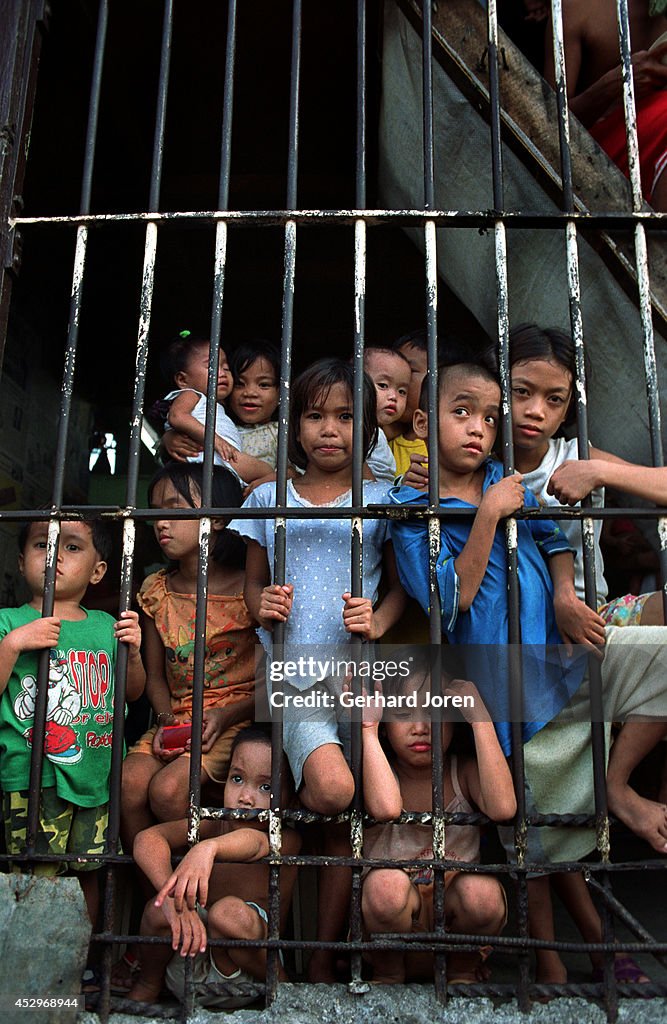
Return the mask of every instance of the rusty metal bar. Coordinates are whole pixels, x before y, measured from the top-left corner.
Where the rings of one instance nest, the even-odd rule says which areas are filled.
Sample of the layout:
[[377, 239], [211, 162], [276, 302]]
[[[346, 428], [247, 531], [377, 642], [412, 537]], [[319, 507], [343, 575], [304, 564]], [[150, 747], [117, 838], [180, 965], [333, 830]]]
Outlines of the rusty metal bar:
[[[501, 102], [499, 77], [497, 8], [495, 0], [489, 0], [487, 7], [492, 186], [494, 209], [500, 213], [494, 224], [498, 350], [502, 405], [502, 437], [504, 476], [515, 473], [512, 424], [511, 377], [509, 357], [509, 303], [507, 277], [507, 242], [504, 219], [504, 191], [501, 125]], [[526, 821], [525, 780], [522, 727], [523, 711], [523, 676], [519, 645], [521, 641], [519, 580], [518, 575], [518, 537], [516, 517], [509, 517], [505, 524], [508, 584], [508, 619], [510, 647], [509, 670], [511, 690], [512, 723], [511, 727], [512, 753], [511, 765], [517, 804], [517, 811], [514, 826], [514, 838], [517, 862], [521, 867], [525, 862], [528, 826]], [[525, 874], [519, 873], [515, 881], [519, 931], [524, 940], [529, 937], [528, 896]], [[519, 952], [519, 985], [517, 997], [520, 1010], [528, 1012], [529, 959], [527, 951]]]
[[[60, 409], [54, 466], [54, 479], [52, 493], [52, 506], [55, 511], [62, 506], [66, 464], [66, 456], [80, 318], [88, 229], [82, 224], [77, 230], [71, 293], [68, 333], [64, 365]], [[39, 826], [39, 807], [48, 688], [49, 651], [45, 650], [39, 654], [37, 685], [33, 723], [26, 847], [28, 852], [34, 852], [35, 839]], [[108, 0], [101, 0], [99, 10], [85, 147], [82, 186], [80, 200], [80, 215], [87, 216], [90, 211], [90, 196], [98, 122], [98, 115], [108, 16]], [[42, 616], [52, 616], [55, 597], [55, 573], [60, 529], [57, 520], [51, 520], [49, 527]]]
[[[276, 504], [284, 509], [287, 504], [287, 446], [294, 311], [296, 256], [296, 223], [289, 218], [285, 223], [279, 410], [278, 453], [276, 483]], [[274, 859], [269, 874], [269, 938], [278, 939], [280, 924], [280, 861], [282, 849], [282, 825], [280, 810], [283, 746], [283, 708], [273, 708], [272, 713], [272, 765], [270, 833], [271, 852]], [[288, 166], [286, 204], [288, 209], [296, 208], [297, 200], [302, 17], [302, 0], [293, 0], [290, 75], [290, 96], [288, 142]], [[275, 523], [275, 545], [273, 575], [274, 583], [284, 584], [286, 564], [286, 519], [278, 513]], [[270, 1005], [276, 1000], [279, 978], [279, 962], [277, 949], [267, 955], [266, 1004]], [[282, 661], [285, 632], [284, 623], [276, 623], [273, 634], [273, 657]]]
[[[424, 221], [426, 333], [427, 337], [427, 368], [429, 504], [435, 507], [439, 506], [438, 343], [437, 310], [438, 293], [436, 225], [430, 217]], [[423, 2], [422, 65], [423, 169], [424, 210], [429, 213], [435, 209], [435, 180], [433, 86], [432, 11], [430, 1]], [[440, 550], [440, 519], [431, 516], [427, 522], [429, 537], [429, 636], [435, 652], [430, 672], [430, 684], [434, 693], [440, 693], [442, 686], [440, 648], [442, 641], [441, 605], [437, 577], [437, 562]], [[433, 853], [436, 860], [445, 859], [446, 843], [444, 809], [442, 733], [434, 720], [431, 731], [432, 759]], [[434, 872], [433, 908], [435, 929], [441, 936], [446, 934], [444, 872], [436, 868]], [[447, 960], [444, 952], [436, 952], [434, 966], [435, 997], [443, 1004], [447, 999]]]
[[[288, 221], [304, 226], [313, 225], [352, 226], [361, 217], [368, 226], [391, 224], [400, 226], [423, 225], [427, 219], [451, 227], [492, 227], [498, 215], [494, 210], [406, 209], [337, 210], [295, 209], [219, 211], [215, 210], [166, 212], [155, 214], [146, 211], [140, 212], [20, 217], [12, 217], [9, 222], [10, 228], [87, 226], [93, 228], [114, 224], [127, 224], [153, 221], [163, 226], [200, 225], [224, 220], [230, 225], [241, 227], [268, 226], [285, 226]], [[505, 212], [503, 216], [506, 229], [523, 230], [528, 227], [537, 230], [552, 231], [572, 219], [584, 230], [596, 231], [629, 228], [641, 223], [649, 231], [664, 232], [667, 228], [667, 213], [642, 210], [622, 212], [600, 212], [576, 211], [572, 215], [556, 212]]]
[[[354, 300], [353, 361], [354, 378], [353, 401], [353, 451], [351, 504], [357, 506], [364, 504], [363, 477], [365, 454], [363, 447], [364, 403], [364, 367], [366, 288], [366, 227], [364, 218], [355, 221], [354, 236]], [[362, 210], [366, 204], [366, 19], [365, 0], [357, 0], [356, 11], [356, 141], [355, 164], [355, 205]], [[363, 856], [363, 821], [364, 807], [362, 769], [362, 720], [354, 718], [351, 724], [351, 769], [354, 781], [354, 795], [350, 815], [350, 841], [353, 859], [357, 860]], [[350, 563], [350, 584], [353, 597], [363, 597], [363, 519], [355, 517], [351, 519]], [[350, 912], [350, 939], [358, 942], [362, 936], [361, 900], [362, 890], [361, 866], [352, 869]], [[351, 958], [351, 989], [361, 984], [362, 959], [359, 953], [353, 952]], [[351, 659], [358, 665], [362, 655], [362, 638], [354, 634], [350, 636]], [[362, 679], [356, 673], [351, 687], [356, 698], [362, 696]]]
[[[570, 322], [575, 350], [576, 378], [573, 384], [576, 390], [578, 453], [579, 460], [588, 460], [590, 447], [586, 390], [586, 373], [579, 273], [577, 227], [571, 220], [565, 227], [566, 258]], [[592, 753], [593, 757], [593, 781], [596, 816], [596, 844], [603, 862], [609, 861], [609, 825], [606, 786], [606, 761], [605, 738], [602, 720], [602, 682], [600, 662], [592, 655], [587, 659], [590, 684]], [[555, 67], [564, 213], [574, 213], [565, 56], [564, 51], [561, 0], [555, 0], [552, 9]], [[585, 515], [582, 520], [582, 540], [585, 598], [588, 605], [597, 611], [597, 597], [595, 555], [596, 541], [592, 519], [585, 514], [593, 503], [589, 495], [580, 503]], [[607, 956], [604, 965], [605, 1003], [608, 1020], [615, 1021], [618, 1013], [618, 999], [612, 956]], [[602, 906], [602, 929], [605, 940], [612, 942], [614, 936], [613, 921], [607, 905]], [[609, 887], [609, 878], [603, 874], [603, 886]]]

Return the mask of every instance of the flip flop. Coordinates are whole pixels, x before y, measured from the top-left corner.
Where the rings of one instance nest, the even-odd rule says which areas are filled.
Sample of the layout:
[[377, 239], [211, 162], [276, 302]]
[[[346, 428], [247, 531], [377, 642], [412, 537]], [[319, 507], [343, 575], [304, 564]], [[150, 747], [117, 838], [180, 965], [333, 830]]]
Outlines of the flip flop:
[[[614, 973], [615, 979], [618, 983], [639, 984], [643, 984], [648, 983], [639, 979], [647, 977], [646, 973], [634, 959], [628, 955], [619, 956], [614, 959]], [[603, 968], [593, 968], [591, 976], [592, 981], [598, 983], [603, 981]]]

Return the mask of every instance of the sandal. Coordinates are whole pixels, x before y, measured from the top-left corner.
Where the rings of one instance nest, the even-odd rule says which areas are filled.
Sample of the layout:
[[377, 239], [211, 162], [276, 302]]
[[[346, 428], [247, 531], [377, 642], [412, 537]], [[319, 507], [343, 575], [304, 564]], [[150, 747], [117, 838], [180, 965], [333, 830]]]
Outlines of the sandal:
[[96, 994], [100, 992], [101, 988], [101, 976], [99, 970], [96, 966], [87, 966], [83, 973], [81, 980], [81, 993], [84, 995]]
[[112, 970], [110, 990], [112, 994], [123, 995], [127, 994], [133, 986], [136, 976], [140, 970], [141, 965], [139, 960], [132, 952], [127, 951], [114, 966]]
[[[614, 975], [616, 982], [620, 983], [635, 984], [643, 984], [650, 983], [650, 980], [637, 962], [630, 955], [621, 955], [614, 958]], [[592, 970], [591, 978], [593, 982], [597, 983], [602, 982], [604, 973], [603, 968], [597, 967]]]

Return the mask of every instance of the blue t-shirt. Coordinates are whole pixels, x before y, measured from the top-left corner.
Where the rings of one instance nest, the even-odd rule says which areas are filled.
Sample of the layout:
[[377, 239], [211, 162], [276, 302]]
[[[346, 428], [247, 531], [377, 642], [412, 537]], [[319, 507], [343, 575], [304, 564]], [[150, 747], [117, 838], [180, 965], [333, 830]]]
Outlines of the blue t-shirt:
[[[343, 603], [340, 595], [351, 590], [351, 519], [290, 519], [286, 519], [286, 563], [285, 582], [294, 586], [293, 605], [285, 630], [285, 645], [323, 645], [348, 644], [351, 636], [344, 628], [342, 619]], [[385, 520], [363, 520], [363, 594], [375, 603], [381, 573], [383, 547], [388, 538], [388, 528]], [[269, 567], [273, 573], [275, 545], [275, 521], [270, 519], [233, 519], [227, 526], [246, 538], [257, 541], [266, 550]], [[268, 508], [276, 505], [275, 483], [266, 483], [256, 488], [244, 502], [243, 508]], [[387, 504], [387, 484], [367, 481], [364, 485], [364, 504]], [[289, 479], [287, 487], [287, 507], [314, 507], [300, 495]], [[350, 507], [352, 493], [348, 491], [325, 507]], [[272, 633], [260, 628], [258, 634], [266, 650], [271, 651]]]
[[[485, 575], [469, 610], [459, 611], [460, 582], [454, 564], [469, 539], [473, 516], [441, 520], [441, 547], [436, 566], [443, 630], [451, 644], [467, 645], [465, 656], [466, 670], [473, 679], [493, 715], [501, 744], [506, 755], [511, 749], [509, 715], [510, 652], [508, 646], [508, 577], [505, 538], [502, 525], [496, 530]], [[551, 519], [517, 520], [521, 641], [524, 690], [523, 698], [524, 742], [560, 712], [581, 684], [587, 661], [580, 650], [570, 659], [566, 658], [556, 624], [553, 603], [553, 587], [545, 558], [572, 548], [559, 527]], [[400, 579], [408, 593], [415, 597], [425, 611], [429, 610], [429, 548], [426, 522], [393, 522], [390, 528]], [[408, 486], [391, 489], [389, 501], [401, 505], [427, 504], [427, 495]], [[503, 477], [502, 465], [490, 459], [486, 464], [483, 492]], [[440, 507], [476, 509], [473, 505], [454, 497], [440, 499]], [[526, 507], [539, 507], [536, 497], [526, 488], [524, 502]]]

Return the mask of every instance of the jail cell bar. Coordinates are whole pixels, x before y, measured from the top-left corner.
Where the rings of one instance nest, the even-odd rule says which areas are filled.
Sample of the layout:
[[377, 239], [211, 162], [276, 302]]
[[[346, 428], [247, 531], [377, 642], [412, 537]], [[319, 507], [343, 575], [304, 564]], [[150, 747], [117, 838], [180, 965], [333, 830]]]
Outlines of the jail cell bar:
[[[505, 212], [496, 0], [487, 0], [491, 171], [493, 185], [489, 211], [453, 211], [436, 208], [431, 3], [422, 3], [423, 210], [373, 210], [366, 208], [367, 70], [366, 2], [357, 0], [355, 210], [312, 211], [298, 208], [299, 96], [301, 95], [302, 0], [293, 0], [285, 210], [234, 211], [229, 209], [237, 26], [237, 0], [228, 0], [218, 204], [215, 211], [166, 213], [159, 210], [174, 14], [172, 0], [164, 0], [150, 191], [146, 210], [141, 213], [91, 214], [91, 195], [109, 12], [108, 0], [100, 0], [79, 214], [53, 217], [13, 217], [10, 227], [27, 231], [37, 225], [76, 230], [71, 298], [52, 494], [43, 615], [54, 610], [55, 566], [61, 520], [100, 513], [123, 521], [120, 611], [131, 607], [135, 524], [156, 514], [137, 507], [141, 423], [148, 356], [155, 268], [160, 232], [187, 222], [216, 225], [202, 509], [163, 511], [163, 518], [200, 518], [189, 833], [197, 841], [200, 820], [258, 818], [268, 821], [270, 839], [269, 937], [263, 942], [225, 940], [225, 946], [265, 947], [268, 952], [266, 984], [256, 986], [270, 1004], [278, 992], [279, 951], [329, 949], [352, 953], [352, 991], [363, 992], [362, 952], [382, 949], [435, 952], [435, 991], [441, 1001], [451, 989], [446, 978], [446, 951], [485, 944], [517, 952], [519, 987], [489, 983], [453, 987], [457, 995], [517, 995], [521, 1010], [543, 994], [604, 996], [608, 1020], [616, 1019], [619, 995], [667, 993], [667, 986], [618, 986], [613, 973], [613, 951], [652, 952], [660, 960], [667, 952], [667, 943], [657, 943], [611, 893], [610, 878], [615, 873], [641, 868], [649, 872], [662, 869], [655, 861], [626, 864], [609, 862], [609, 819], [605, 791], [605, 750], [600, 715], [600, 670], [591, 660], [595, 815], [526, 815], [520, 713], [513, 715], [513, 775], [519, 804], [515, 824], [516, 863], [463, 866], [447, 859], [445, 824], [484, 823], [484, 815], [443, 815], [443, 755], [439, 730], [433, 730], [433, 809], [428, 815], [402, 814], [402, 822], [432, 824], [435, 874], [434, 933], [361, 938], [361, 869], [371, 863], [375, 866], [418, 866], [420, 861], [372, 861], [363, 858], [363, 794], [361, 785], [361, 722], [353, 722], [352, 767], [356, 794], [350, 811], [336, 817], [350, 826], [351, 856], [334, 862], [353, 869], [350, 941], [324, 944], [314, 941], [280, 939], [280, 865], [322, 867], [322, 857], [281, 855], [282, 823], [332, 820], [306, 810], [281, 808], [282, 710], [276, 709], [272, 728], [273, 769], [269, 812], [241, 812], [201, 807], [201, 726], [204, 694], [207, 564], [212, 516], [245, 516], [236, 509], [214, 509], [211, 505], [217, 356], [221, 341], [229, 228], [280, 226], [284, 229], [276, 507], [262, 513], [276, 522], [274, 580], [285, 581], [287, 523], [297, 512], [287, 507], [287, 429], [291, 377], [298, 230], [311, 224], [354, 226], [354, 291], [352, 300], [355, 375], [353, 482], [351, 508], [298, 510], [298, 518], [347, 518], [350, 522], [351, 587], [354, 596], [363, 595], [363, 520], [391, 512], [363, 507], [362, 374], [365, 345], [366, 233], [376, 225], [419, 225], [424, 235], [425, 317], [428, 349], [429, 505], [415, 514], [424, 518], [430, 537], [430, 641], [437, 651], [443, 641], [436, 573], [441, 521], [437, 452], [438, 314], [437, 232], [472, 225], [493, 230], [496, 257], [497, 330], [503, 410], [503, 464], [505, 475], [513, 473], [507, 251], [513, 229], [564, 230], [571, 324], [577, 354], [577, 422], [580, 459], [589, 458], [577, 231], [586, 228], [633, 227], [643, 338], [652, 453], [654, 465], [663, 466], [656, 366], [645, 233], [656, 219], [642, 210], [627, 0], [618, 0], [620, 53], [623, 67], [633, 212], [592, 215], [575, 210], [571, 169], [561, 1], [552, 4], [560, 142], [563, 210], [551, 216]], [[139, 221], [146, 224], [125, 508], [73, 508], [63, 506], [65, 463], [90, 229]], [[597, 944], [554, 942], [551, 945], [528, 937], [526, 873], [535, 867], [525, 857], [527, 826], [595, 824], [601, 864], [558, 863], [558, 871], [583, 871], [589, 884], [602, 897], [604, 941]], [[445, 918], [444, 871], [459, 867], [514, 879], [518, 907], [518, 935], [492, 938], [449, 933]], [[103, 1020], [108, 1019], [111, 964], [120, 943], [162, 941], [113, 933], [117, 867], [132, 860], [118, 851], [127, 651], [121, 645], [115, 695], [110, 820], [105, 856], [95, 859], [107, 866], [103, 931], [95, 938], [104, 944], [104, 981], [99, 1006]], [[607, 953], [603, 984], [535, 986], [528, 983], [529, 949]], [[35, 854], [46, 713], [48, 651], [41, 655], [31, 763], [28, 838], [25, 856], [11, 858], [27, 867], [50, 858]], [[516, 517], [507, 520], [509, 643], [520, 644]], [[587, 501], [580, 515], [584, 540], [586, 599], [592, 607], [596, 601], [592, 519], [626, 515], [634, 510], [592, 510]], [[663, 578], [667, 579], [666, 509], [640, 513], [659, 520]], [[635, 933], [638, 942], [614, 943], [615, 916]], [[35, 520], [44, 516], [37, 509], [0, 513], [2, 521]], [[190, 971], [183, 1005], [183, 1020], [193, 1010], [194, 988]], [[436, 653], [431, 682], [433, 692], [439, 692], [440, 658]], [[276, 626], [273, 656], [280, 658], [284, 626]], [[360, 659], [360, 641], [351, 641], [351, 657]], [[352, 680], [353, 694], [361, 695], [361, 679]]]

